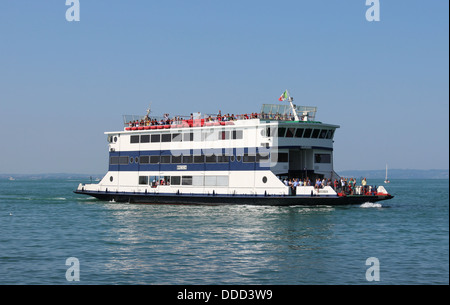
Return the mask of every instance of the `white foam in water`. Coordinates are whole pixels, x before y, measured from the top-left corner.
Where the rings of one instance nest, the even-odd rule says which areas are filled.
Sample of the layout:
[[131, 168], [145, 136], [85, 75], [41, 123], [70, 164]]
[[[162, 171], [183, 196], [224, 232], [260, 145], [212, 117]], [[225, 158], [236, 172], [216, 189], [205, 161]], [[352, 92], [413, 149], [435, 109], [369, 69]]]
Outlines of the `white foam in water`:
[[366, 208], [380, 208], [383, 206], [379, 203], [376, 203], [366, 202], [360, 205], [362, 206], [359, 207]]

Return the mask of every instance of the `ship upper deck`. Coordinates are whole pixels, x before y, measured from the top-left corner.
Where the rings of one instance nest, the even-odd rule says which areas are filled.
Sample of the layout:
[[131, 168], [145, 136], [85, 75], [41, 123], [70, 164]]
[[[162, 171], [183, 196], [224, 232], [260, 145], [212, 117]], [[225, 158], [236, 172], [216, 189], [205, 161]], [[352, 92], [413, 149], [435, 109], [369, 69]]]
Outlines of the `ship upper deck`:
[[269, 123], [273, 121], [280, 122], [291, 122], [317, 124], [323, 124], [319, 121], [315, 121], [315, 116], [317, 111], [317, 107], [305, 106], [295, 106], [299, 120], [295, 122], [295, 117], [292, 111], [292, 108], [287, 105], [277, 104], [263, 104], [260, 112], [255, 112], [243, 114], [222, 114], [220, 110], [217, 114], [203, 114], [199, 112], [188, 115], [177, 115], [170, 117], [169, 113], [162, 116], [151, 116], [148, 114], [143, 116], [135, 115], [123, 115], [124, 129], [126, 131], [164, 129], [194, 127], [215, 126], [240, 125], [245, 121], [250, 120], [264, 121]]

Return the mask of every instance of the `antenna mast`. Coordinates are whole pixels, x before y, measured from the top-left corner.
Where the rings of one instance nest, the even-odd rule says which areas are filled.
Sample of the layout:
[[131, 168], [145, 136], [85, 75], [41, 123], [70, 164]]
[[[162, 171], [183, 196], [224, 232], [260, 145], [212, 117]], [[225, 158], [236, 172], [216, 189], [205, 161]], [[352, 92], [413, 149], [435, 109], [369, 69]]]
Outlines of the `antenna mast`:
[[288, 100], [290, 104], [291, 109], [294, 115], [295, 121], [299, 121], [299, 118], [296, 111], [294, 106], [292, 102], [293, 101], [293, 97], [291, 97], [287, 89], [286, 91], [288, 96]]

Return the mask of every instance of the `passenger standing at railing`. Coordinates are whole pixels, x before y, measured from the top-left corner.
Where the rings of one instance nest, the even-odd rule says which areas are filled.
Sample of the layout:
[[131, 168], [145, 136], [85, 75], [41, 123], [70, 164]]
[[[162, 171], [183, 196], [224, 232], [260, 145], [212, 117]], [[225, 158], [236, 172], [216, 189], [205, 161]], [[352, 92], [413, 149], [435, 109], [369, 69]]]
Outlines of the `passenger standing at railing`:
[[366, 192], [367, 182], [365, 177], [364, 177], [361, 182], [361, 184], [363, 189], [364, 195]]
[[349, 181], [348, 179], [347, 188], [348, 186], [348, 192], [351, 194], [349, 195], [353, 195], [353, 188], [352, 179], [351, 177]]
[[293, 179], [292, 188], [292, 195], [296, 195], [296, 190], [298, 185], [299, 187], [298, 177], [297, 179]]
[[341, 184], [341, 191], [344, 192], [345, 192], [346, 188], [345, 187], [346, 183], [343, 177], [341, 177], [341, 182], [340, 180]]

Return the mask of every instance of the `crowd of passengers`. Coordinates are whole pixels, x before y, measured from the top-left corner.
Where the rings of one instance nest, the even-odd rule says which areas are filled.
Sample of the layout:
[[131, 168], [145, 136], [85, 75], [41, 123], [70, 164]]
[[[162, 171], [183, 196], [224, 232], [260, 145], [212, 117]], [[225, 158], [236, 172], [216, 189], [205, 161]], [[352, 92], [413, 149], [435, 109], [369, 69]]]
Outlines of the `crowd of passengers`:
[[[217, 122], [243, 120], [260, 118], [263, 119], [284, 120], [282, 121], [290, 120], [294, 120], [294, 116], [287, 114], [280, 114], [278, 113], [274, 114], [270, 113], [268, 114], [262, 113], [240, 114], [242, 115], [226, 114], [222, 115], [220, 109], [217, 115], [209, 115], [208, 117], [204, 118], [204, 122]], [[135, 120], [128, 123], [129, 127], [149, 126], [162, 125], [169, 125], [182, 124], [182, 122], [187, 120], [180, 117], [181, 116], [176, 116], [172, 118], [169, 118], [169, 114], [164, 114], [164, 117], [160, 119], [150, 118], [148, 115], [144, 118], [140, 120]], [[190, 120], [198, 119], [200, 116], [200, 114], [195, 115], [191, 112]]]
[[[324, 188], [325, 186], [329, 186], [333, 188], [336, 192], [340, 192], [349, 195], [354, 195], [356, 188], [356, 183], [357, 183], [355, 178], [349, 178], [349, 179], [342, 177], [339, 180], [337, 179], [332, 180], [323, 178], [324, 179], [317, 178], [314, 184], [307, 176], [305, 179], [301, 179], [297, 178], [289, 179], [285, 178], [283, 181], [285, 185], [290, 187], [294, 193], [297, 186], [313, 186], [317, 190]], [[367, 181], [364, 177], [361, 182], [362, 191], [361, 192], [362, 194], [366, 194], [369, 192], [369, 188], [367, 185]], [[371, 191], [375, 191], [376, 188], [373, 187]]]
[[[162, 125], [171, 125], [182, 124], [182, 122], [187, 120], [182, 118], [178, 116], [171, 118], [170, 119], [169, 114], [164, 114], [164, 117], [161, 119], [151, 118], [147, 116], [143, 119], [139, 120], [131, 121], [128, 123], [129, 127], [149, 126]], [[244, 119], [244, 120], [249, 119], [259, 118], [261, 116], [257, 113], [245, 114], [241, 115], [227, 114], [222, 115], [220, 110], [216, 117], [211, 115], [201, 120], [205, 122], [217, 122], [234, 121]], [[195, 115], [191, 112], [190, 120], [197, 120], [201, 115]]]

